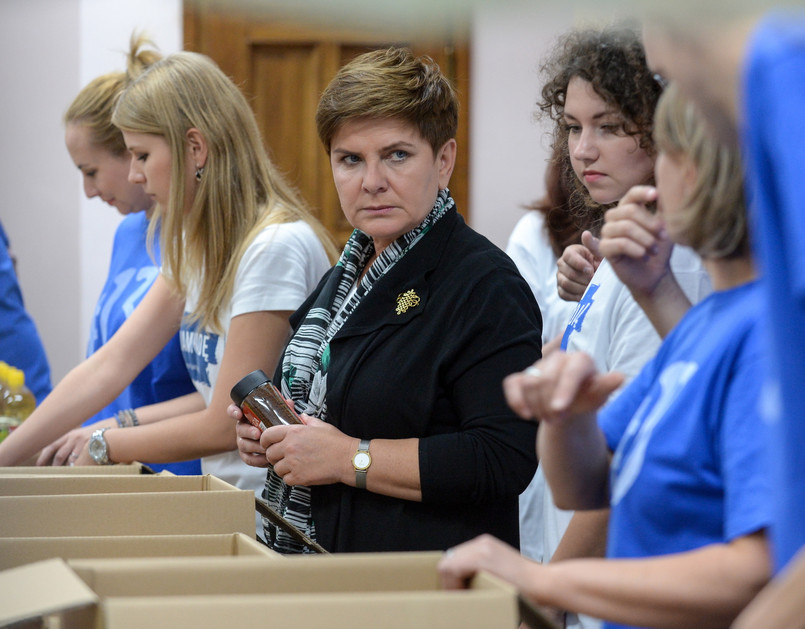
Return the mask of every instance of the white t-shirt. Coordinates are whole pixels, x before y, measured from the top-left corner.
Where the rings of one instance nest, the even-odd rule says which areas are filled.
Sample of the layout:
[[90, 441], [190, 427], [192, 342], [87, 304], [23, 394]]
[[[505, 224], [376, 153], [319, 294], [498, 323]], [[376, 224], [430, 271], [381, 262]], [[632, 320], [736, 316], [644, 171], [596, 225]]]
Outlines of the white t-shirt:
[[[225, 334], [220, 335], [209, 329], [198, 329], [197, 323], [182, 323], [180, 334], [181, 346], [189, 374], [206, 404], [210, 404], [224, 351], [226, 335], [233, 317], [251, 312], [268, 311], [295, 311], [313, 290], [324, 273], [330, 266], [325, 250], [311, 227], [302, 220], [292, 223], [269, 225], [257, 235], [244, 254], [237, 271], [230, 306], [219, 318]], [[249, 466], [241, 460], [237, 450], [201, 458], [202, 473], [213, 475], [237, 487], [254, 491], [256, 496], [260, 496], [265, 483], [266, 469]], [[192, 312], [198, 299], [197, 291], [189, 290], [184, 313]]]
[[545, 217], [541, 212], [533, 210], [527, 212], [516, 224], [509, 238], [506, 251], [515, 263], [520, 273], [528, 283], [538, 303], [543, 319], [542, 341], [544, 345], [564, 331], [567, 323], [577, 304], [563, 300], [558, 295], [556, 278], [557, 266], [557, 258], [552, 249], [545, 226]]
[[[625, 374], [628, 381], [636, 375], [648, 359], [654, 356], [661, 343], [661, 339], [645, 314], [632, 297], [630, 291], [618, 278], [608, 260], [604, 259], [598, 267], [567, 325], [561, 347], [567, 351], [584, 351], [592, 357], [599, 372], [619, 371]], [[680, 286], [693, 304], [697, 303], [712, 291], [710, 280], [697, 254], [688, 247], [675, 246], [671, 258], [671, 267]]]
[[[545, 226], [545, 216], [541, 211], [528, 211], [516, 224], [509, 238], [506, 251], [515, 263], [520, 273], [528, 283], [536, 299], [543, 318], [542, 341], [545, 345], [563, 332], [577, 304], [563, 300], [558, 295], [556, 278], [557, 258], [552, 249]], [[544, 509], [546, 485], [539, 468], [537, 474], [519, 498], [520, 542], [521, 554], [541, 562], [544, 555]]]

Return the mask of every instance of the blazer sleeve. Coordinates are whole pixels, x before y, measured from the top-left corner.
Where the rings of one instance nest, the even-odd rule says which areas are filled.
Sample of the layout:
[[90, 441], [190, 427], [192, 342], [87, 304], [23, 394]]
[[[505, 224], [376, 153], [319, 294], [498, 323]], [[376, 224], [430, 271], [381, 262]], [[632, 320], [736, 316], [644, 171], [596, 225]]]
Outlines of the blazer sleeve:
[[[480, 502], [518, 495], [531, 481], [536, 469], [536, 423], [522, 420], [506, 405], [501, 382], [510, 373], [521, 370], [541, 358], [541, 314], [529, 287], [512, 266], [494, 265], [474, 280], [471, 289], [453, 303], [451, 321], [445, 323], [443, 339], [445, 359], [442, 366], [452, 412], [456, 412], [459, 430], [421, 438], [419, 449], [422, 501]], [[431, 422], [438, 425], [440, 408], [436, 407]]]

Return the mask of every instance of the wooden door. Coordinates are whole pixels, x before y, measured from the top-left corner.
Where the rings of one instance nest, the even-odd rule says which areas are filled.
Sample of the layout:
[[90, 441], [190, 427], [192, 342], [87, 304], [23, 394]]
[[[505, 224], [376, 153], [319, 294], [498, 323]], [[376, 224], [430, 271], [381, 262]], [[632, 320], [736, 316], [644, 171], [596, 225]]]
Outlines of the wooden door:
[[239, 85], [251, 103], [270, 155], [279, 168], [302, 193], [326, 227], [340, 244], [345, 242], [352, 230], [341, 212], [333, 183], [328, 158], [317, 136], [314, 117], [319, 96], [339, 68], [354, 57], [364, 52], [394, 44], [409, 46], [417, 54], [428, 54], [438, 63], [459, 92], [460, 106], [457, 165], [449, 185], [460, 211], [467, 217], [469, 209], [467, 172], [468, 166], [468, 133], [469, 53], [465, 38], [424, 42], [401, 34], [391, 35], [312, 26], [275, 18], [265, 13], [251, 14], [223, 10], [211, 2], [186, 2], [184, 12], [185, 49], [207, 54]]

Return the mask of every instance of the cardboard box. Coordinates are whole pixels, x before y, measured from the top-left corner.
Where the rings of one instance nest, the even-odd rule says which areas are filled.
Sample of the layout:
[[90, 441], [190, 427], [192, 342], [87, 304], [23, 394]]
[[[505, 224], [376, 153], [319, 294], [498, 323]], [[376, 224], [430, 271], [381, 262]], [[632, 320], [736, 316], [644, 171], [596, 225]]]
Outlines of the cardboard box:
[[110, 476], [94, 475], [8, 475], [0, 476], [0, 496], [24, 496], [113, 493], [132, 493], [182, 491], [229, 491], [236, 490], [233, 486], [211, 475], [191, 476], [180, 476], [169, 473], [161, 473], [150, 475], [114, 475]]
[[0, 467], [0, 475], [72, 475], [76, 474], [85, 475], [89, 474], [96, 475], [117, 475], [140, 474], [153, 474], [154, 472], [147, 466], [138, 462], [127, 464], [119, 464], [104, 466], [93, 465], [87, 466], [32, 466]]
[[[0, 495], [0, 537], [54, 537], [128, 535], [188, 535], [241, 532], [252, 538], [256, 535], [254, 492], [236, 488], [212, 476], [187, 477], [167, 475], [127, 476], [79, 476], [14, 477], [0, 478], [5, 484], [5, 491], [28, 495]], [[57, 491], [79, 492], [53, 495]]]
[[274, 559], [283, 557], [254, 539], [241, 533], [233, 534], [81, 537], [26, 537], [0, 538], [0, 571], [51, 558], [74, 559], [106, 558], [181, 557], [212, 557], [216, 556], [233, 557], [260, 557]]
[[352, 629], [356, 624], [387, 629], [516, 629], [520, 617], [517, 593], [513, 587], [487, 574], [478, 574], [467, 591], [441, 591], [436, 571], [440, 553], [389, 553], [298, 557], [281, 561], [267, 561], [256, 558], [184, 558], [177, 560], [76, 560], [65, 563], [55, 559], [0, 572], [0, 624], [39, 620], [58, 613], [61, 627], [103, 627], [109, 629], [188, 627], [201, 628], [265, 625], [298, 629]]

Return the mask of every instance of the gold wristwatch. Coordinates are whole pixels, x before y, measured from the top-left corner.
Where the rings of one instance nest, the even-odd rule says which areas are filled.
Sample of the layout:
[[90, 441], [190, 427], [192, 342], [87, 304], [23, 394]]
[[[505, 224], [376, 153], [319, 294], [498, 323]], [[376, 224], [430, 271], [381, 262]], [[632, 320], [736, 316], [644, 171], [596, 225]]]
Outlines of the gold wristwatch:
[[352, 459], [353, 466], [355, 470], [356, 478], [356, 487], [360, 489], [366, 489], [366, 482], [367, 472], [372, 462], [371, 456], [369, 452], [370, 440], [366, 439], [362, 439], [356, 452]]

